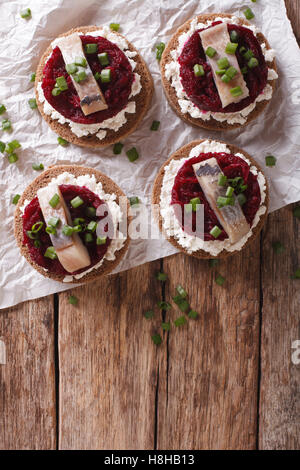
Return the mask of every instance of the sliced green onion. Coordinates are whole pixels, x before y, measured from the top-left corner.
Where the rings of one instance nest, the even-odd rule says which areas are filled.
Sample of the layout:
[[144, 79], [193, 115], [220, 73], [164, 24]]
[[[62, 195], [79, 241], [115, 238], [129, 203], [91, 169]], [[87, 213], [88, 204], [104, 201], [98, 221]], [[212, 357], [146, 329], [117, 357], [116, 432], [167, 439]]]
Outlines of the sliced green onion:
[[244, 14], [247, 20], [250, 20], [254, 18], [255, 16], [252, 10], [250, 9], [252, 8], [247, 8], [244, 12]]
[[119, 23], [110, 23], [110, 24], [109, 26], [112, 31], [116, 31], [117, 33], [118, 29], [119, 31], [120, 25]]
[[245, 67], [242, 67], [241, 72], [244, 76], [245, 75], [248, 73], [248, 69], [247, 66], [243, 66]]
[[28, 100], [29, 107], [32, 109], [36, 109], [37, 107], [37, 103], [35, 98], [32, 98]]
[[119, 143], [114, 144], [113, 149], [113, 153], [116, 155], [121, 154], [122, 150], [124, 145], [122, 143], [118, 142]]
[[243, 183], [243, 178], [241, 177], [234, 177], [236, 178], [229, 179], [228, 182], [232, 187], [237, 188], [240, 183]]
[[250, 59], [248, 63], [248, 67], [251, 69], [257, 67], [259, 65], [259, 61], [254, 57]]
[[102, 83], [109, 83], [111, 80], [111, 70], [109, 69], [104, 69], [101, 71], [100, 78]]
[[230, 88], [230, 93], [235, 97], [237, 97], [243, 95], [243, 92], [240, 86], [236, 86], [238, 87], [235, 87], [231, 89]]
[[223, 196], [219, 196], [217, 199], [217, 207], [220, 208], [224, 207], [225, 206], [229, 204], [227, 204], [228, 202], [228, 198]]
[[227, 83], [229, 83], [231, 80], [230, 76], [229, 76], [225, 73], [222, 77], [222, 79], [221, 77], [222, 82]]
[[21, 147], [21, 145], [18, 140], [14, 139], [16, 140], [10, 141], [12, 142], [7, 143], [5, 150], [7, 153], [11, 153], [16, 149]]
[[159, 301], [157, 305], [158, 305], [158, 307], [162, 310], [170, 310], [171, 308], [171, 304], [169, 302], [163, 301]]
[[285, 250], [285, 249], [281, 242], [277, 241], [272, 244], [273, 250], [274, 250], [276, 254], [280, 254], [284, 252]]
[[6, 146], [4, 142], [0, 141], [0, 152], [3, 153], [4, 153]]
[[85, 71], [83, 70], [80, 71], [73, 75], [73, 77], [76, 82], [79, 83], [84, 80], [85, 80], [87, 76]]
[[194, 72], [194, 75], [197, 77], [206, 75], [205, 74], [205, 72], [203, 66], [199, 64], [195, 64], [193, 68]]
[[139, 155], [137, 149], [134, 147], [133, 147], [127, 151], [126, 154], [130, 162], [133, 162], [139, 158]]
[[243, 192], [247, 189], [248, 185], [242, 185], [239, 187], [239, 191]]
[[165, 44], [162, 42], [161, 42], [155, 46], [156, 48], [156, 58], [159, 62], [161, 59], [162, 55], [165, 48]]
[[86, 243], [90, 243], [93, 242], [93, 235], [90, 233], [86, 233], [85, 236], [85, 241]]
[[234, 55], [236, 52], [236, 50], [238, 46], [238, 44], [236, 43], [229, 42], [226, 47], [225, 52], [228, 54]]
[[86, 58], [82, 56], [82, 57], [77, 56], [75, 59], [75, 65], [83, 67], [87, 67], [87, 62]]
[[245, 195], [241, 193], [237, 195], [237, 199], [241, 207], [242, 206], [247, 202], [247, 199]]
[[209, 265], [210, 267], [214, 267], [219, 264], [219, 260], [217, 259], [210, 259], [209, 261]]
[[18, 157], [16, 153], [12, 153], [10, 154], [9, 154], [7, 158], [8, 158], [9, 163], [11, 163], [12, 164], [17, 162], [18, 161]]
[[62, 91], [64, 91], [68, 89], [68, 85], [66, 80], [64, 76], [61, 76], [56, 78], [56, 84], [58, 88]]
[[186, 298], [188, 294], [186, 290], [180, 285], [177, 285], [176, 289], [178, 293], [182, 298]]
[[192, 319], [196, 319], [198, 316], [198, 312], [197, 312], [194, 310], [190, 310], [189, 314], [188, 312], [188, 317]]
[[40, 231], [44, 225], [45, 224], [41, 221], [40, 221], [36, 223], [32, 226], [31, 231], [34, 233], [36, 233]]
[[249, 61], [250, 59], [254, 57], [254, 52], [253, 54], [252, 49], [251, 51], [250, 49], [246, 51], [243, 55], [245, 59], [245, 60]]
[[2, 103], [0, 106], [0, 115], [2, 115], [5, 111], [6, 113], [6, 108]]
[[229, 186], [226, 191], [226, 195], [227, 197], [231, 197], [232, 196], [234, 192], [234, 188]]
[[95, 232], [95, 231], [97, 227], [97, 222], [95, 221], [91, 221], [87, 226], [87, 230], [91, 232]]
[[230, 38], [232, 43], [238, 43], [239, 37], [239, 35], [237, 31], [233, 30], [230, 33]]
[[48, 225], [45, 230], [46, 232], [46, 233], [54, 235], [57, 235], [57, 231], [56, 228], [50, 225]]
[[225, 186], [227, 182], [227, 176], [223, 174], [220, 174], [220, 175], [218, 179], [218, 185], [221, 186]]
[[186, 312], [189, 308], [189, 304], [188, 301], [179, 294], [173, 297], [174, 304], [175, 303], [179, 308], [182, 312]]
[[228, 60], [225, 56], [224, 58], [222, 58], [217, 61], [217, 66], [218, 64], [219, 69], [225, 69], [229, 68], [230, 65]]
[[32, 164], [32, 166], [33, 170], [38, 171], [44, 170], [44, 165], [41, 163], [36, 163]]
[[182, 316], [178, 317], [178, 318], [174, 320], [174, 323], [176, 327], [180, 327], [185, 325], [187, 321], [185, 316]]
[[276, 159], [273, 155], [269, 155], [265, 157], [266, 166], [272, 167], [276, 165]]
[[170, 331], [171, 327], [171, 326], [170, 322], [163, 322], [161, 325], [163, 331]]
[[60, 218], [56, 217], [54, 217], [54, 216], [50, 218], [48, 222], [48, 225], [55, 227], [57, 227], [58, 226], [60, 222]]
[[294, 217], [298, 218], [299, 220], [300, 218], [300, 206], [298, 206], [294, 208], [293, 213]]
[[107, 237], [97, 237], [96, 242], [97, 245], [104, 245], [106, 243], [107, 239]]
[[56, 206], [59, 204], [60, 200], [60, 198], [58, 194], [57, 193], [50, 199], [49, 204], [52, 208], [58, 207]]
[[300, 269], [298, 269], [294, 272], [296, 273], [292, 276], [292, 279], [300, 279]]
[[98, 48], [97, 44], [95, 43], [89, 43], [91, 44], [86, 44], [85, 47], [85, 52], [88, 54], [93, 54], [97, 52]]
[[161, 334], [155, 334], [151, 336], [152, 340], [155, 345], [160, 345], [162, 343], [162, 339], [160, 335]]
[[145, 312], [144, 315], [146, 319], [150, 319], [153, 318], [154, 314], [154, 311], [153, 310], [149, 310]]
[[69, 237], [73, 235], [74, 230], [72, 229], [74, 228], [68, 225], [64, 225], [62, 228], [62, 232], [64, 235]]
[[36, 74], [37, 73], [32, 73], [30, 78], [30, 82], [35, 82]]
[[71, 63], [66, 65], [66, 70], [69, 75], [71, 75], [77, 72], [78, 71], [78, 67], [74, 64], [76, 63]]
[[76, 225], [74, 226], [73, 227], [73, 232], [78, 233], [83, 231], [83, 229], [82, 225]]
[[39, 248], [41, 246], [41, 242], [39, 240], [35, 240], [34, 242], [34, 246], [37, 248]]
[[152, 123], [152, 124], [150, 128], [151, 131], [156, 131], [158, 130], [160, 125], [160, 121], [158, 121], [154, 120]]
[[54, 247], [53, 246], [49, 246], [46, 250], [44, 254], [44, 257], [54, 260], [55, 259], [57, 259], [57, 255]]
[[246, 47], [242, 46], [239, 50], [240, 54], [242, 54], [242, 55], [247, 52], [247, 51]]
[[218, 226], [214, 226], [212, 230], [211, 228], [210, 235], [211, 235], [215, 238], [218, 238], [222, 231]]
[[73, 305], [77, 305], [78, 303], [78, 298], [76, 296], [70, 295], [68, 299], [69, 303], [69, 304]]
[[31, 12], [30, 8], [26, 8], [20, 11], [20, 15], [23, 19], [27, 19], [31, 18]]
[[14, 195], [14, 196], [12, 200], [12, 202], [15, 206], [17, 204], [21, 196], [18, 194]]
[[160, 272], [159, 271], [156, 275], [156, 279], [160, 281], [165, 282], [167, 279], [167, 274]]
[[11, 121], [7, 119], [4, 119], [2, 122], [2, 130], [5, 131], [11, 131], [12, 127]]
[[91, 218], [95, 217], [96, 215], [96, 208], [92, 206], [88, 206], [85, 211], [86, 215]]
[[51, 90], [53, 91], [51, 92], [53, 96], [57, 96], [60, 95], [61, 91], [59, 88], [55, 87]]
[[216, 283], [221, 286], [224, 284], [226, 279], [222, 276], [219, 274], [215, 280]]
[[64, 146], [68, 146], [69, 144], [69, 142], [63, 138], [62, 137], [58, 137], [57, 140], [59, 145]]
[[228, 75], [231, 79], [235, 77], [238, 72], [236, 68], [232, 66], [230, 67], [226, 70], [226, 75]]
[[130, 206], [138, 205], [140, 202], [139, 198], [137, 196], [133, 196], [129, 198], [129, 200]]
[[77, 196], [70, 201], [70, 202], [73, 208], [77, 208], [81, 206], [81, 205], [85, 203], [84, 202], [79, 196]]
[[200, 198], [199, 197], [195, 197], [190, 200], [190, 204], [192, 205], [192, 211], [195, 212], [200, 208], [198, 207], [197, 206], [201, 204]]
[[212, 58], [216, 55], [217, 51], [213, 48], [209, 46], [206, 50], [205, 52], [208, 57]]
[[81, 224], [85, 222], [85, 219], [83, 218], [75, 218], [73, 221], [73, 225], [76, 226]]
[[107, 52], [103, 52], [103, 53], [98, 54], [98, 59], [101, 65], [105, 66], [109, 65], [109, 61], [108, 54]]
[[26, 231], [27, 236], [31, 239], [33, 240], [37, 238], [38, 236], [38, 234], [34, 232], [30, 231]]
[[99, 72], [96, 72], [94, 76], [95, 80], [98, 81], [100, 79], [101, 75]]

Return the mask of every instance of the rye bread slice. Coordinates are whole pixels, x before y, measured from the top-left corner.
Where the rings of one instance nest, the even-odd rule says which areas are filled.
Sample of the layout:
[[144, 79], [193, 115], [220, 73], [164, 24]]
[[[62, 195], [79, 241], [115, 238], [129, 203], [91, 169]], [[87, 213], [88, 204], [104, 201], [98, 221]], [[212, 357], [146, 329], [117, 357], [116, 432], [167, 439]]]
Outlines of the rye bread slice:
[[[186, 145], [180, 148], [169, 157], [169, 158], [160, 169], [155, 180], [152, 193], [152, 204], [156, 204], [160, 205], [160, 197], [165, 170], [165, 167], [169, 164], [172, 159], [176, 160], [188, 157], [191, 150], [206, 139], [193, 141]], [[240, 251], [229, 252], [224, 249], [215, 257], [202, 249], [192, 253], [188, 253], [186, 249], [179, 244], [175, 237], [168, 237], [163, 228], [161, 215], [159, 210], [159, 214], [157, 222], [161, 231], [165, 236], [169, 242], [182, 252], [199, 259], [226, 258]], [[253, 233], [242, 249], [249, 245], [257, 236], [261, 230], [266, 220], [268, 211], [269, 201], [269, 189], [267, 179], [265, 176], [266, 182], [266, 196], [264, 204], [266, 205], [267, 209], [265, 213], [261, 217], [257, 226], [252, 229]], [[256, 168], [264, 174], [261, 168], [253, 158], [245, 151], [235, 146], [222, 141], [214, 141], [221, 143], [228, 145], [227, 146], [233, 154], [240, 153], [244, 155]]]
[[[36, 195], [38, 189], [48, 185], [52, 179], [64, 172], [68, 172], [76, 176], [85, 175], [94, 175], [97, 182], [102, 182], [104, 193], [113, 193], [117, 195], [116, 203], [121, 196], [126, 197], [122, 190], [107, 176], [98, 170], [91, 168], [73, 165], [58, 165], [50, 167], [32, 181], [23, 193], [16, 207], [14, 217], [14, 234], [21, 253], [31, 265], [34, 268], [42, 275], [57, 281], [63, 282], [65, 275], [59, 275], [50, 273], [46, 271], [32, 260], [27, 246], [23, 244], [23, 222], [21, 208], [27, 200], [31, 201]], [[110, 272], [118, 265], [128, 248], [129, 242], [129, 238], [127, 238], [122, 248], [115, 252], [116, 259], [111, 261], [105, 259], [100, 267], [91, 271], [78, 280], [74, 279], [74, 283], [81, 283], [95, 280]], [[129, 224], [130, 216], [127, 221]], [[129, 202], [127, 206], [129, 210]], [[126, 214], [129, 214], [128, 209]]]
[[[165, 68], [166, 64], [172, 61], [171, 51], [178, 47], [178, 37], [189, 30], [192, 19], [190, 19], [180, 27], [172, 37], [169, 42], [163, 53], [160, 65], [163, 87], [167, 98], [172, 108], [175, 112], [182, 120], [195, 127], [200, 127], [215, 131], [224, 131], [244, 127], [259, 116], [265, 109], [271, 100], [266, 100], [259, 102], [253, 110], [247, 117], [247, 121], [242, 125], [238, 123], [230, 124], [225, 121], [221, 122], [212, 118], [209, 120], [205, 121], [200, 118], [192, 118], [189, 113], [182, 113], [181, 109], [178, 103], [178, 98], [175, 91], [170, 82], [165, 76]], [[216, 19], [218, 17], [226, 18], [227, 17], [231, 18], [234, 15], [228, 14], [213, 13], [198, 15], [197, 18], [198, 22], [204, 23], [207, 21]], [[266, 43], [266, 49], [271, 49], [270, 45], [265, 37], [261, 32], [256, 36], [260, 44]], [[271, 62], [273, 63], [268, 62], [268, 67], [272, 68], [277, 71], [275, 59]], [[274, 92], [276, 85], [276, 80], [268, 80], [268, 84], [272, 86]], [[240, 18], [240, 23], [246, 26], [251, 24], [246, 20]]]
[[[43, 69], [48, 57], [52, 51], [51, 43], [42, 56], [36, 71], [35, 88], [36, 101], [41, 114], [54, 132], [68, 141], [80, 146], [92, 148], [98, 148], [105, 147], [120, 141], [136, 130], [149, 108], [154, 89], [153, 84], [153, 80], [146, 64], [139, 53], [134, 58], [136, 64], [135, 72], [140, 75], [142, 88], [139, 94], [131, 98], [130, 101], [135, 101], [136, 105], [136, 113], [126, 113], [126, 123], [116, 132], [110, 129], [105, 129], [107, 133], [105, 138], [101, 140], [97, 139], [96, 134], [91, 134], [87, 136], [77, 137], [71, 130], [68, 123], [61, 124], [50, 116], [44, 113], [44, 104], [40, 102], [37, 90], [37, 84], [43, 80]], [[71, 29], [67, 32], [60, 35], [57, 37], [64, 37], [77, 32], [87, 33], [99, 30], [102, 26], [83, 26]], [[128, 42], [128, 50], [138, 52], [131, 43]], [[125, 38], [118, 33], [114, 33], [121, 37]]]

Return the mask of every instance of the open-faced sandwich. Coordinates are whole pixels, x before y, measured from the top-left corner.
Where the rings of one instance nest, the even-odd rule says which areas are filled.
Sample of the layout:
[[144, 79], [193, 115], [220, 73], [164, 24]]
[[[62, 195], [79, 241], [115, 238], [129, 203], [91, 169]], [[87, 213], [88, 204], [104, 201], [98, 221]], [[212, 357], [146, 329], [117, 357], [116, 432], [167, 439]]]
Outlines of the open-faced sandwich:
[[21, 253], [32, 266], [43, 275], [52, 279], [63, 282], [86, 282], [97, 278], [112, 271], [121, 260], [128, 247], [129, 241], [125, 233], [121, 232], [120, 224], [125, 220], [127, 226], [128, 202], [123, 192], [112, 180], [98, 170], [84, 167], [67, 165], [60, 165], [51, 167], [38, 176], [25, 190], [16, 207], [14, 228], [17, 242]]
[[[199, 140], [190, 143], [176, 151], [161, 168], [155, 180], [152, 197], [153, 204], [159, 205], [159, 227], [171, 243], [183, 252], [198, 258], [222, 258], [238, 252], [257, 236], [261, 229], [267, 216], [268, 202], [268, 185], [266, 179], [259, 166], [246, 152], [232, 145], [217, 141], [207, 140]], [[197, 226], [197, 216], [201, 208], [203, 217], [202, 223], [200, 218]]]
[[106, 26], [86, 26], [73, 29], [55, 39], [44, 53], [37, 68], [35, 84], [37, 104], [43, 117], [54, 131], [69, 142], [88, 147], [103, 147], [117, 142], [134, 131], [141, 121], [149, 107], [153, 91], [153, 83], [152, 78], [144, 61], [134, 47], [122, 35]]
[[275, 82], [278, 77], [276, 70], [275, 53], [262, 33], [256, 27], [245, 20], [228, 14], [205, 14], [188, 21], [180, 27], [171, 39], [162, 55], [161, 66], [162, 79], [165, 92], [169, 102], [177, 114], [185, 121], [193, 125], [213, 130], [230, 130], [247, 124], [258, 116], [265, 108], [271, 99], [275, 88]]

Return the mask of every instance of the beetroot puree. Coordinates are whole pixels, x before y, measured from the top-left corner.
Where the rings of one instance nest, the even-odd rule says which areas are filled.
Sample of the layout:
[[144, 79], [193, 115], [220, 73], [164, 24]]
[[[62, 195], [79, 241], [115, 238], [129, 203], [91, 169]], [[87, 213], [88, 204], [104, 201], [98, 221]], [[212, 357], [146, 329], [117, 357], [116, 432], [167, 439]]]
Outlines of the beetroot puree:
[[[52, 245], [50, 237], [45, 230], [45, 223], [37, 196], [26, 206], [23, 217], [23, 243], [28, 246], [31, 258], [37, 264], [42, 267], [47, 269], [51, 273], [59, 275], [65, 275], [69, 274], [60, 263], [58, 259], [52, 260], [43, 256], [47, 248]], [[98, 221], [105, 217], [90, 217], [86, 215], [86, 208], [92, 206], [95, 208], [105, 203], [98, 196], [85, 187], [81, 187], [73, 185], [59, 185], [60, 189], [71, 215], [72, 221], [76, 218], [84, 218], [86, 224], [93, 220]], [[111, 241], [107, 236], [106, 244], [100, 245], [96, 244], [97, 233], [93, 232], [93, 242], [87, 243], [84, 242], [84, 234], [78, 233], [87, 248], [91, 259], [91, 263], [89, 267], [82, 269], [71, 274], [78, 274], [88, 269], [98, 263], [104, 256]], [[31, 230], [32, 225], [40, 221], [44, 222], [44, 225], [41, 231], [39, 231], [39, 240], [42, 245], [38, 248], [34, 246], [34, 240], [30, 239], [26, 232]], [[75, 196], [80, 196], [84, 203], [76, 209], [71, 206], [70, 202]]]
[[[80, 106], [80, 100], [71, 79], [66, 70], [64, 61], [59, 47], [55, 47], [49, 59], [46, 63], [43, 72], [42, 88], [46, 99], [56, 111], [74, 122], [86, 124], [99, 123], [114, 116], [127, 105], [134, 76], [131, 66], [126, 56], [117, 46], [106, 39], [101, 37], [85, 36], [80, 36], [83, 45], [95, 43], [98, 45], [98, 51], [93, 54], [86, 54], [86, 58], [93, 73], [99, 72], [103, 69], [108, 67], [111, 71], [111, 82], [102, 84], [99, 78], [98, 83], [104, 95], [108, 109], [85, 116]], [[68, 90], [62, 92], [57, 96], [52, 96], [52, 90], [54, 87], [56, 78], [63, 75], [66, 79], [68, 84]], [[100, 64], [97, 55], [106, 51], [109, 59], [109, 65], [105, 67]]]
[[[176, 176], [172, 190], [172, 195], [171, 204], [179, 204], [182, 208], [182, 213], [176, 215], [180, 224], [183, 229], [182, 223], [184, 211], [184, 205], [189, 203], [192, 198], [199, 197], [202, 205], [204, 203], [204, 241], [215, 240], [215, 238], [209, 233], [216, 224], [223, 231], [216, 240], [223, 240], [228, 237], [227, 233], [223, 230], [214, 212], [211, 208], [200, 186], [193, 169], [192, 165], [198, 162], [206, 160], [215, 156], [220, 167], [227, 178], [243, 177], [245, 183], [248, 187], [244, 193], [248, 201], [241, 207], [246, 219], [251, 226], [261, 201], [260, 189], [257, 180], [257, 176], [251, 173], [248, 163], [239, 157], [231, 154], [223, 153], [202, 153], [197, 157], [191, 158], [186, 161], [179, 170]], [[185, 219], [189, 222], [188, 216], [193, 216], [193, 230], [195, 230], [196, 214], [194, 211], [191, 215], [185, 213]]]
[[[240, 111], [255, 101], [255, 100], [265, 87], [267, 83], [268, 69], [260, 44], [251, 30], [242, 26], [228, 24], [228, 32], [235, 31], [239, 34], [238, 45], [236, 53], [237, 59], [241, 69], [247, 65], [247, 60], [243, 57], [239, 51], [242, 46], [252, 51], [259, 62], [258, 66], [249, 70], [244, 76], [250, 95], [242, 100], [238, 103], [233, 103], [222, 109], [221, 102], [214, 80], [212, 71], [204, 51], [202, 45], [199, 33], [206, 28], [196, 31], [185, 44], [179, 58], [180, 70], [180, 74], [182, 85], [187, 95], [194, 104], [200, 109], [214, 112], [231, 113]], [[195, 64], [201, 64], [204, 68], [206, 74], [202, 77], [196, 77], [193, 68]], [[213, 26], [222, 22], [219, 21], [212, 24]]]

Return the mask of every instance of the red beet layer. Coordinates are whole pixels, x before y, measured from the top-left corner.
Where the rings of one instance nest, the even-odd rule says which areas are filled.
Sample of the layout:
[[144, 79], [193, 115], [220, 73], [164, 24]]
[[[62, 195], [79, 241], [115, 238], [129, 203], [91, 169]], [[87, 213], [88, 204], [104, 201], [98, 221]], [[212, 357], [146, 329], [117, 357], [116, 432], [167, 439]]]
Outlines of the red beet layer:
[[[42, 88], [46, 99], [51, 105], [57, 111], [65, 117], [75, 122], [86, 124], [99, 123], [114, 116], [127, 105], [134, 76], [130, 63], [124, 53], [114, 44], [104, 38], [85, 35], [80, 37], [84, 47], [87, 44], [97, 44], [98, 48], [97, 52], [93, 54], [86, 54], [86, 58], [94, 75], [98, 71], [100, 74], [102, 69], [106, 68], [111, 70], [111, 82], [102, 84], [100, 79], [97, 81], [104, 95], [108, 109], [85, 116], [80, 106], [80, 100], [71, 79], [66, 70], [64, 61], [59, 47], [55, 48], [45, 66], [43, 72]], [[68, 84], [68, 90], [62, 92], [57, 96], [52, 96], [52, 90], [55, 84], [55, 79], [60, 76], [64, 76]], [[109, 60], [109, 65], [105, 67], [100, 64], [97, 54], [107, 52]]]
[[[221, 101], [213, 77], [213, 73], [205, 55], [199, 33], [206, 28], [196, 31], [185, 44], [179, 58], [180, 70], [180, 75], [183, 88], [190, 99], [196, 106], [202, 110], [226, 113], [231, 113], [240, 111], [254, 102], [257, 97], [261, 94], [267, 83], [268, 69], [260, 44], [252, 31], [247, 28], [238, 25], [228, 24], [228, 32], [235, 31], [239, 34], [238, 47], [236, 53], [237, 59], [241, 68], [247, 65], [247, 60], [240, 54], [239, 49], [243, 46], [252, 51], [260, 63], [257, 67], [248, 70], [247, 74], [244, 76], [250, 95], [238, 103], [233, 103], [222, 109]], [[201, 64], [204, 68], [206, 74], [202, 77], [196, 77], [193, 68], [195, 64]], [[220, 21], [212, 24], [212, 26], [222, 23]]]
[[[65, 275], [69, 274], [60, 263], [58, 259], [52, 260], [43, 256], [46, 250], [52, 243], [49, 235], [45, 230], [45, 222], [37, 196], [26, 206], [23, 217], [23, 243], [28, 246], [31, 258], [38, 265], [48, 270], [50, 274]], [[92, 220], [99, 221], [108, 214], [106, 213], [101, 217], [88, 217], [85, 212], [87, 207], [92, 207], [96, 208], [102, 204], [106, 204], [98, 196], [85, 187], [81, 187], [73, 185], [60, 185], [59, 187], [70, 212], [72, 220], [75, 218], [84, 218], [87, 224]], [[89, 267], [77, 271], [71, 274], [78, 274], [88, 269], [98, 263], [104, 256], [112, 240], [108, 237], [105, 244], [101, 245], [96, 245], [96, 233], [93, 233], [93, 242], [89, 243], [84, 242], [84, 234], [79, 233], [79, 235], [87, 248], [91, 259], [91, 263]], [[26, 232], [31, 230], [32, 226], [39, 221], [44, 222], [44, 226], [39, 232], [39, 240], [42, 245], [38, 248], [34, 246], [34, 240], [30, 239]], [[78, 208], [73, 208], [70, 202], [75, 196], [80, 196], [84, 203]]]
[[231, 154], [223, 153], [202, 153], [197, 157], [191, 158], [186, 161], [179, 170], [176, 176], [172, 190], [172, 195], [171, 204], [176, 204], [181, 206], [181, 213], [176, 215], [183, 230], [182, 219], [191, 227], [190, 218], [192, 216], [193, 230], [195, 230], [196, 222], [196, 213], [184, 214], [184, 205], [189, 203], [192, 198], [199, 197], [202, 205], [204, 203], [204, 241], [215, 240], [215, 238], [209, 233], [216, 224], [222, 231], [217, 240], [223, 240], [229, 237], [222, 228], [214, 212], [211, 208], [203, 192], [195, 175], [192, 165], [198, 162], [206, 160], [215, 156], [219, 165], [223, 172], [228, 178], [243, 177], [245, 183], [248, 187], [244, 193], [248, 201], [241, 207], [246, 219], [251, 226], [256, 213], [260, 206], [261, 200], [260, 188], [257, 180], [257, 176], [251, 173], [248, 163], [239, 157]]

